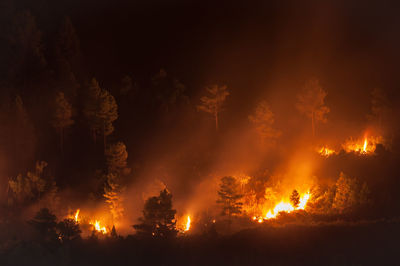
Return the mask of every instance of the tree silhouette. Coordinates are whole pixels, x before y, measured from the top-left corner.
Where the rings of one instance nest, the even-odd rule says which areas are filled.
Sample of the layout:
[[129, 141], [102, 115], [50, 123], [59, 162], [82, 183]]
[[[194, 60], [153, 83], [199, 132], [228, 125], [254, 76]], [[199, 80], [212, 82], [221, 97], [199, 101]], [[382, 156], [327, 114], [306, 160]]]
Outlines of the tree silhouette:
[[73, 25], [69, 17], [65, 17], [61, 26], [57, 34], [55, 42], [55, 66], [56, 74], [58, 74], [58, 78], [60, 81], [60, 86], [63, 90], [69, 97], [77, 95], [77, 90], [80, 85], [75, 74], [80, 72], [81, 55], [80, 42]]
[[57, 221], [56, 223], [57, 218], [54, 214], [50, 212], [50, 210], [46, 208], [41, 208], [36, 214], [32, 220], [28, 221], [29, 224], [34, 228], [37, 233], [39, 237], [41, 242], [56, 242], [58, 238], [56, 231]]
[[81, 235], [81, 231], [78, 223], [73, 219], [67, 218], [57, 224], [57, 227], [59, 239], [63, 241], [63, 242], [76, 240], [81, 238], [80, 233]]
[[221, 179], [220, 187], [218, 191], [219, 198], [216, 202], [221, 205], [222, 209], [222, 215], [227, 215], [230, 222], [232, 217], [230, 216], [240, 214], [242, 210], [242, 202], [240, 202], [243, 196], [243, 195], [239, 193], [239, 184], [235, 178], [230, 176], [226, 176]]
[[119, 117], [117, 112], [118, 108], [115, 99], [106, 89], [101, 89], [96, 79], [93, 78], [88, 88], [88, 92], [87, 99], [84, 109], [84, 113], [89, 123], [92, 133], [94, 141], [96, 142], [96, 136], [102, 134], [103, 138], [104, 150], [106, 149], [106, 136], [110, 135], [114, 131], [113, 122]]
[[293, 207], [297, 208], [299, 206], [300, 200], [300, 196], [296, 189], [294, 189], [290, 197], [290, 201], [291, 201]]
[[367, 115], [367, 118], [372, 122], [376, 123], [376, 124], [381, 131], [384, 124], [384, 122], [389, 122], [387, 121], [391, 116], [390, 112], [389, 101], [385, 93], [382, 89], [376, 88], [374, 88], [371, 93], [371, 113]]
[[9, 66], [10, 76], [16, 83], [21, 83], [22, 88], [26, 88], [31, 79], [43, 70], [47, 63], [44, 54], [44, 50], [42, 40], [42, 34], [37, 26], [35, 17], [28, 11], [24, 11], [15, 15], [11, 28], [11, 33], [6, 38], [13, 48], [12, 56]]
[[63, 152], [63, 148], [64, 130], [69, 127], [75, 122], [71, 119], [72, 115], [72, 108], [68, 101], [66, 99], [63, 92], [58, 92], [56, 96], [55, 103], [55, 110], [53, 114], [53, 127], [59, 132], [60, 136], [60, 144], [61, 152]]
[[56, 193], [57, 189], [54, 181], [45, 179], [43, 175], [44, 169], [47, 165], [47, 162], [42, 161], [36, 163], [35, 171], [28, 171], [25, 177], [20, 174], [15, 178], [9, 180], [9, 187], [11, 194], [9, 200], [9, 204], [11, 205], [15, 204], [24, 205], [40, 199], [47, 193], [51, 194]]
[[171, 78], [164, 69], [160, 69], [160, 70], [152, 79], [152, 84], [154, 88], [155, 98], [162, 109], [168, 113], [175, 106], [180, 102], [188, 102], [188, 98], [185, 94], [186, 87], [176, 78]]
[[111, 173], [115, 173], [120, 174], [129, 170], [126, 166], [127, 166], [127, 161], [128, 155], [125, 144], [122, 142], [118, 142], [107, 146], [105, 153], [106, 159], [106, 163], [108, 168], [108, 172]]
[[271, 110], [267, 102], [265, 101], [261, 101], [257, 106], [253, 115], [251, 115], [248, 117], [250, 121], [254, 125], [257, 132], [260, 136], [263, 143], [266, 139], [275, 139], [279, 137], [281, 133], [272, 127], [275, 121], [274, 118], [274, 114]]
[[304, 114], [311, 119], [312, 129], [312, 133], [315, 137], [315, 126], [317, 122], [327, 123], [326, 115], [330, 110], [325, 104], [325, 98], [327, 94], [322, 88], [318, 80], [313, 78], [312, 80], [308, 81], [303, 88], [302, 92], [298, 96], [298, 102], [296, 106], [299, 111]]
[[104, 192], [103, 196], [106, 200], [106, 203], [108, 203], [110, 211], [113, 217], [113, 221], [114, 221], [122, 217], [124, 212], [123, 201], [122, 193], [123, 193], [125, 189], [120, 183], [116, 174], [110, 173], [107, 176], [106, 184], [105, 182], [104, 187]]
[[161, 190], [159, 196], [149, 197], [151, 198], [147, 199], [144, 206], [143, 215], [139, 220], [141, 223], [132, 226], [136, 229], [138, 235], [147, 237], [164, 238], [170, 238], [176, 236], [177, 232], [176, 227], [176, 223], [175, 218], [176, 210], [172, 209], [172, 194], [167, 191], [167, 189]]
[[209, 96], [205, 96], [201, 97], [200, 102], [201, 100], [201, 104], [197, 106], [198, 109], [205, 112], [209, 113], [213, 115], [215, 120], [216, 131], [218, 131], [219, 127], [219, 115], [222, 110], [222, 108], [227, 96], [231, 93], [227, 90], [227, 86], [222, 86], [214, 85], [210, 87], [206, 87], [206, 91], [211, 95]]

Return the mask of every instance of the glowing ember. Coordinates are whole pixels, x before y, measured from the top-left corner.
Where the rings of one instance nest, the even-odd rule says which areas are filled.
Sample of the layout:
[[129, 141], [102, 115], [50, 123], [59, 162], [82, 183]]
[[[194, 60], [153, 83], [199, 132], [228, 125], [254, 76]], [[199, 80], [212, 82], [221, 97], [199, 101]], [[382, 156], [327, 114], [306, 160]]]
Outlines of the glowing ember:
[[189, 231], [190, 229], [191, 223], [191, 219], [189, 215], [188, 214], [187, 219], [186, 226], [184, 230], [185, 231]]
[[106, 227], [100, 225], [100, 223], [97, 219], [95, 222], [90, 222], [89, 224], [93, 225], [95, 230], [98, 232], [101, 232], [103, 234], [107, 234], [107, 230]]

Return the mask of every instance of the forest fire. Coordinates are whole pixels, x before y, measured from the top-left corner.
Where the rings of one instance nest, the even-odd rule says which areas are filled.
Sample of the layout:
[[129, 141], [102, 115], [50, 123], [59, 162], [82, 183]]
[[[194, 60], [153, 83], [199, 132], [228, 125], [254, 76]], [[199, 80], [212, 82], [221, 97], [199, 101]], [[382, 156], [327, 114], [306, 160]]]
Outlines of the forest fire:
[[363, 139], [355, 140], [351, 138], [344, 143], [342, 147], [345, 151], [349, 153], [352, 152], [362, 155], [369, 155], [374, 153], [376, 148], [377, 143], [378, 144], [382, 144], [383, 142], [383, 138], [381, 137], [376, 137], [372, 136], [368, 137], [366, 135]]
[[108, 232], [106, 227], [105, 226], [101, 226], [99, 221], [97, 220], [93, 221], [95, 222], [92, 221], [88, 223], [93, 226], [94, 230], [103, 234], [107, 234], [107, 232]]
[[[0, 8], [0, 266], [65, 265], [251, 265], [369, 265], [396, 265], [378, 258], [393, 250], [396, 263], [400, 225], [400, 78], [398, 67], [400, 59], [400, 18], [396, 9], [375, 1], [249, 1], [242, 3], [215, 1], [211, 5], [205, 1], [134, 1], [2, 0]], [[382, 237], [381, 228], [388, 231], [389, 237]], [[365, 257], [376, 254], [376, 261]]]
[[191, 219], [189, 214], [187, 217], [187, 219], [186, 226], [184, 230], [185, 231], [189, 231], [191, 226]]
[[74, 219], [77, 224], [79, 221], [79, 217], [80, 209], [77, 209], [76, 214], [75, 212]]
[[323, 147], [319, 149], [318, 148], [318, 153], [323, 156], [328, 157], [331, 155], [337, 153], [332, 149], [329, 148], [325, 146]]
[[304, 210], [311, 195], [310, 192], [306, 192], [296, 200], [291, 195], [291, 200], [282, 200], [274, 206], [274, 208], [268, 210], [265, 215], [259, 217], [255, 216], [252, 217], [253, 220], [259, 222], [257, 223], [261, 223], [265, 220], [267, 220], [275, 218], [282, 212], [290, 213], [297, 210]]

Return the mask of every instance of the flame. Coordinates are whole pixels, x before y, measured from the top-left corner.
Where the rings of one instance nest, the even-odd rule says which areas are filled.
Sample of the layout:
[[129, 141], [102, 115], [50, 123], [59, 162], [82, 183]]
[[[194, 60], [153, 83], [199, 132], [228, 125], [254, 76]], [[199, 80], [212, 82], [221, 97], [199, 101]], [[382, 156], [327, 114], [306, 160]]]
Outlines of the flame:
[[77, 209], [77, 210], [74, 217], [75, 222], [78, 223], [79, 221], [79, 217], [80, 209]]
[[190, 229], [191, 223], [191, 219], [189, 214], [187, 217], [187, 219], [186, 226], [184, 230], [185, 231], [189, 231]]
[[376, 144], [383, 144], [384, 142], [383, 138], [381, 137], [375, 137], [371, 136], [369, 137], [365, 136], [362, 140], [356, 140], [350, 139], [346, 141], [343, 145], [343, 149], [347, 152], [353, 152], [364, 155], [372, 154], [374, 153], [376, 148]]
[[107, 230], [105, 226], [101, 226], [99, 221], [97, 220], [96, 219], [94, 223], [93, 221], [89, 223], [89, 224], [93, 225], [95, 230], [102, 233], [103, 234], [107, 234]]
[[318, 150], [319, 154], [323, 156], [328, 157], [333, 154], [336, 153], [333, 149], [331, 149], [329, 148], [325, 146], [323, 147]]
[[270, 209], [263, 218], [254, 216], [253, 219], [260, 223], [264, 220], [273, 219], [271, 218], [276, 218], [280, 212], [284, 212], [289, 213], [296, 210], [304, 210], [309, 199], [311, 195], [310, 192], [306, 193], [300, 197], [300, 201], [298, 206], [296, 207], [295, 207], [288, 201], [283, 200], [281, 201], [277, 204], [275, 206], [272, 210]]
[[363, 153], [366, 153], [367, 151], [367, 147], [368, 143], [367, 138], [365, 138], [363, 148]]

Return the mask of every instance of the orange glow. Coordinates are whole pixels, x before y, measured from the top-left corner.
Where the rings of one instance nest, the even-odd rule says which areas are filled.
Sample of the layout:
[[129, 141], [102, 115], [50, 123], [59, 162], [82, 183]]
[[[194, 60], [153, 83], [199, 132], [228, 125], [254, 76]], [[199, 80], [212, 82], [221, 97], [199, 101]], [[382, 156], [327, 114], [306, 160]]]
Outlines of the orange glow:
[[101, 232], [103, 234], [107, 234], [107, 230], [105, 226], [101, 226], [99, 221], [97, 220], [96, 219], [94, 223], [93, 221], [88, 224], [90, 224], [94, 226], [94, 228], [97, 232]]
[[184, 230], [185, 231], [189, 231], [191, 226], [191, 219], [189, 215], [188, 214], [187, 219], [186, 226]]
[[79, 221], [79, 217], [80, 209], [77, 209], [77, 210], [74, 217], [75, 222], [78, 223]]
[[323, 147], [318, 150], [319, 154], [323, 156], [328, 157], [333, 154], [336, 153], [333, 149], [331, 149], [329, 148], [325, 146]]
[[276, 218], [280, 212], [284, 212], [289, 213], [296, 210], [304, 210], [311, 195], [310, 192], [306, 192], [300, 197], [300, 201], [298, 206], [296, 207], [295, 208], [289, 200], [282, 200], [278, 203], [275, 205], [273, 209], [269, 209], [263, 217], [259, 217], [255, 216], [252, 217], [253, 220], [259, 222], [257, 223], [261, 223], [265, 220]]
[[365, 137], [361, 140], [362, 139], [356, 140], [350, 139], [345, 142], [343, 146], [343, 149], [347, 152], [354, 152], [360, 154], [366, 155], [373, 154], [376, 148], [376, 144], [382, 144], [383, 142], [383, 138], [381, 137], [375, 137], [371, 136], [369, 137]]

